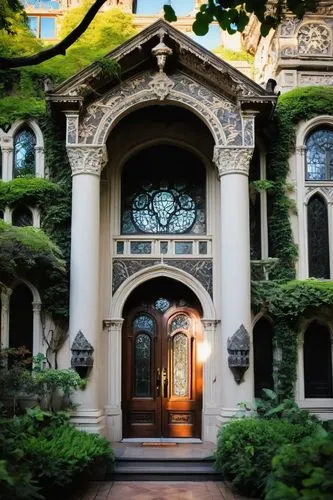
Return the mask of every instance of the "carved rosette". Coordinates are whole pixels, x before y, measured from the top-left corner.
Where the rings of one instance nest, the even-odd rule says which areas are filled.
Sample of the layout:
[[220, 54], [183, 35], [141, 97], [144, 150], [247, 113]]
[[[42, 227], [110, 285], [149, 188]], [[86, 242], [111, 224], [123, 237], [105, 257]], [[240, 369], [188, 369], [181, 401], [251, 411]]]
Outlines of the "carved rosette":
[[226, 148], [215, 146], [214, 151], [213, 161], [218, 169], [219, 176], [222, 177], [223, 175], [234, 174], [239, 174], [248, 176], [250, 163], [253, 153], [253, 148]]
[[85, 174], [91, 174], [95, 175], [100, 176], [102, 170], [107, 162], [106, 148], [103, 146], [67, 146], [67, 153], [71, 167], [72, 171], [72, 175]]

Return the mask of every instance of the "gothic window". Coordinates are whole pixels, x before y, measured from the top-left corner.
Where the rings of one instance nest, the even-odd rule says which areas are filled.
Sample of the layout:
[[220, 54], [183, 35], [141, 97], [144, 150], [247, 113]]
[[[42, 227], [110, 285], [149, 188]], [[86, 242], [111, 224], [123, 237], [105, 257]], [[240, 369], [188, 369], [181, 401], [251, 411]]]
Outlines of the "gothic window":
[[306, 140], [306, 180], [311, 181], [318, 181], [333, 180], [333, 129], [325, 128], [321, 128], [312, 133]]
[[16, 134], [14, 138], [14, 160], [13, 177], [20, 177], [28, 175], [35, 175], [36, 154], [35, 156], [36, 137], [29, 127], [22, 127]]
[[12, 225], [22, 227], [27, 226], [31, 226], [33, 225], [33, 221], [32, 214], [29, 208], [25, 207], [18, 207], [13, 211], [12, 216]]
[[255, 396], [258, 398], [263, 396], [262, 391], [263, 388], [274, 389], [273, 374], [273, 327], [269, 320], [265, 318], [262, 318], [258, 320], [253, 329], [253, 340], [254, 362], [254, 374]]
[[189, 152], [175, 146], [154, 146], [138, 154], [130, 160], [124, 169], [122, 179], [122, 209], [121, 228], [122, 234], [206, 234], [205, 185], [205, 171], [199, 159]]
[[31, 291], [24, 285], [19, 285], [14, 290], [11, 296], [10, 301], [9, 333], [9, 347], [17, 348], [24, 346], [32, 353], [33, 351], [33, 318], [32, 303], [33, 299]]
[[323, 198], [320, 195], [316, 194], [311, 197], [307, 209], [308, 231], [308, 250], [309, 276], [319, 278], [326, 279], [330, 279], [329, 250], [328, 217], [327, 207]]
[[327, 327], [314, 320], [308, 327], [304, 335], [304, 378], [305, 398], [333, 398], [332, 385], [332, 353], [330, 333]]
[[298, 51], [299, 55], [319, 56], [331, 54], [331, 36], [330, 32], [328, 28], [322, 25], [314, 23], [306, 24], [300, 27], [298, 34]]

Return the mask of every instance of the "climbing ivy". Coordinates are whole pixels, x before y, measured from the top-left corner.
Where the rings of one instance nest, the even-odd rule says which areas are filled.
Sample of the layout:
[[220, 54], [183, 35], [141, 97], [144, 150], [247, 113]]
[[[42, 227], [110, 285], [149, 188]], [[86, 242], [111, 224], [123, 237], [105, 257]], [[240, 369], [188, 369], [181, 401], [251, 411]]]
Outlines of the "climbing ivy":
[[293, 90], [279, 97], [271, 131], [274, 137], [267, 155], [267, 177], [269, 184], [252, 186], [258, 189], [263, 188], [269, 189], [270, 213], [268, 219], [270, 256], [279, 258], [279, 265], [272, 269], [269, 281], [252, 282], [252, 306], [255, 313], [263, 309], [274, 319], [276, 344], [283, 354], [277, 363], [278, 385], [277, 389], [281, 398], [292, 397], [296, 375], [297, 353], [297, 336], [302, 317], [309, 316], [315, 312], [325, 313], [329, 310], [329, 316], [333, 316], [333, 282], [314, 280], [295, 280], [295, 263], [297, 256], [297, 248], [293, 240], [289, 213], [295, 209], [294, 203], [288, 195], [290, 188], [287, 181], [290, 154], [295, 149], [296, 127], [302, 120], [309, 120], [316, 116], [333, 114], [333, 87], [305, 87]]

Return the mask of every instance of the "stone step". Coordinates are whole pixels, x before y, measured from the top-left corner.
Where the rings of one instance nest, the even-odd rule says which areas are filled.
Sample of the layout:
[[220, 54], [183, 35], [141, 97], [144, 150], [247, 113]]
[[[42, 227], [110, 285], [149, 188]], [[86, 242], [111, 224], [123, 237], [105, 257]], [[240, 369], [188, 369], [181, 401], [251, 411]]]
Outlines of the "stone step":
[[215, 472], [213, 459], [135, 459], [117, 458], [114, 464], [108, 468], [106, 479], [115, 481], [119, 480], [124, 481], [142, 480], [147, 481], [165, 480], [194, 481], [221, 480], [221, 476]]

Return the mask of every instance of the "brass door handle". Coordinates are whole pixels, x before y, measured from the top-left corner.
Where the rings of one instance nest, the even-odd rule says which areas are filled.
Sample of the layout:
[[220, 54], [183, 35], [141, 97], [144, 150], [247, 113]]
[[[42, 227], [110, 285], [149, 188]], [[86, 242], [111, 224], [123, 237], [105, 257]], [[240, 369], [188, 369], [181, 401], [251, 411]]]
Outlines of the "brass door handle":
[[156, 371], [156, 397], [159, 397], [160, 395], [161, 377], [161, 372], [160, 368], [157, 368]]
[[166, 397], [168, 396], [168, 386], [167, 369], [165, 368], [164, 367], [162, 372], [163, 384], [163, 396]]

